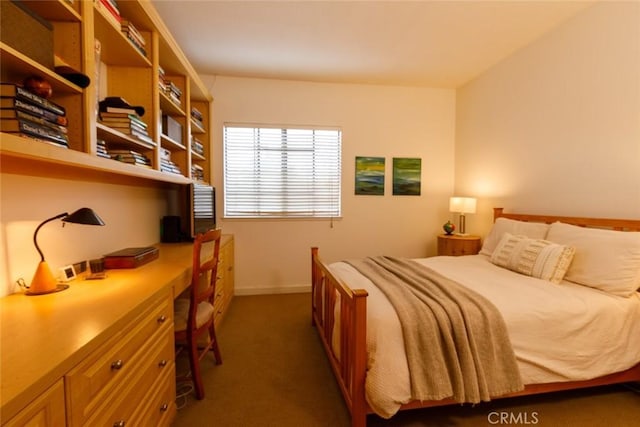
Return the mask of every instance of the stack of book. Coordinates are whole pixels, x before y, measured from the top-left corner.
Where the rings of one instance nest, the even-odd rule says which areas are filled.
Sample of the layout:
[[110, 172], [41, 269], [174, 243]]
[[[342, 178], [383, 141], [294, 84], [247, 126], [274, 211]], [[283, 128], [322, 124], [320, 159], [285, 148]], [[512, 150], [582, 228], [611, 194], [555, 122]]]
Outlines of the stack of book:
[[101, 11], [103, 16], [115, 26], [116, 28], [120, 28], [122, 19], [116, 0], [98, 0], [94, 2], [97, 9]]
[[160, 170], [163, 172], [178, 174], [182, 175], [182, 171], [180, 169], [171, 159], [171, 152], [168, 150], [163, 148], [160, 152]]
[[196, 138], [192, 136], [191, 139], [191, 151], [200, 155], [204, 156], [204, 147], [201, 141]]
[[146, 57], [146, 40], [142, 35], [137, 29], [131, 21], [125, 20], [121, 20], [121, 31], [125, 34], [128, 39], [141, 54]]
[[13, 133], [51, 143], [59, 146], [68, 148], [68, 132], [67, 128], [68, 122], [65, 108], [47, 99], [34, 94], [19, 85], [2, 82], [0, 86], [0, 132]]
[[196, 164], [192, 164], [191, 169], [192, 180], [193, 179], [201, 181], [204, 181], [204, 171], [202, 167]]
[[[113, 129], [141, 140], [151, 145], [155, 145], [155, 141], [149, 136], [147, 129], [147, 125], [136, 112], [135, 109], [130, 109], [107, 107], [105, 111], [99, 113], [99, 122]], [[125, 111], [115, 111], [117, 110], [127, 110]]]
[[196, 124], [198, 126], [202, 129], [204, 129], [203, 119], [203, 115], [202, 114], [197, 108], [193, 107], [192, 106], [191, 113], [191, 117], [192, 119]]
[[108, 152], [106, 146], [106, 142], [102, 139], [97, 139], [97, 154], [99, 157], [108, 158], [110, 159], [111, 157]]
[[147, 157], [141, 153], [132, 150], [116, 149], [109, 149], [108, 152], [111, 158], [121, 162], [143, 167], [151, 168], [151, 160]]
[[176, 84], [169, 80], [164, 80], [166, 86], [166, 90], [165, 93], [171, 100], [172, 101], [179, 106], [181, 105], [181, 100], [182, 92], [179, 87], [175, 85]]
[[164, 69], [160, 66], [158, 67], [159, 81], [159, 89], [161, 93], [166, 94], [168, 91], [168, 87], [165, 75], [165, 73]]

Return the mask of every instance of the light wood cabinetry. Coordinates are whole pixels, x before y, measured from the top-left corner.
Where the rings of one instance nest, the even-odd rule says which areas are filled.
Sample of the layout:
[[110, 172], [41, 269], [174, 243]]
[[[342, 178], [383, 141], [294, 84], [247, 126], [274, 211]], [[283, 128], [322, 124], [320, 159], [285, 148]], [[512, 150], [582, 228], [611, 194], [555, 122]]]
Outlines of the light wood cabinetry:
[[172, 321], [173, 311], [172, 296], [171, 292], [165, 292], [158, 298], [149, 302], [142, 311], [126, 326], [65, 376], [65, 383], [68, 409], [67, 418], [69, 426], [98, 425], [141, 425], [142, 417], [148, 412], [143, 404], [159, 394], [165, 397], [156, 403], [158, 414], [175, 411], [174, 399], [170, 397], [172, 389], [171, 382], [175, 377], [174, 351]]
[[24, 426], [37, 427], [53, 427], [65, 425], [65, 401], [63, 380], [59, 380], [30, 404], [16, 416], [2, 425], [8, 427], [20, 427]]
[[[188, 289], [191, 279], [193, 245], [189, 243], [159, 244], [159, 259], [134, 269], [109, 270], [106, 279], [100, 281], [76, 279], [65, 292], [32, 297], [19, 293], [0, 298], [0, 342], [4, 343], [0, 356], [0, 425], [10, 427], [112, 426], [122, 421], [128, 426], [169, 426], [175, 417], [175, 366], [173, 320], [173, 299]], [[233, 235], [223, 235], [218, 290], [222, 293], [216, 304], [216, 323], [220, 322], [233, 297]]]
[[224, 235], [221, 245], [221, 249], [218, 270], [218, 279], [216, 285], [216, 297], [214, 303], [214, 322], [216, 327], [218, 327], [227, 311], [234, 294], [234, 239], [232, 235]]
[[467, 235], [458, 235], [454, 234], [450, 235], [445, 235], [443, 234], [438, 236], [438, 255], [452, 256], [471, 255], [477, 254], [481, 248], [481, 240], [479, 236]]
[[[100, 1], [83, 0], [71, 2], [63, 0], [22, 2], [31, 10], [52, 24], [54, 54], [66, 63], [90, 77], [92, 83], [84, 89], [67, 80], [4, 41], [0, 42], [1, 77], [3, 82], [22, 83], [26, 76], [38, 75], [50, 82], [53, 88], [52, 101], [64, 107], [68, 120], [69, 149], [1, 132], [2, 144], [0, 151], [1, 158], [19, 161], [21, 165], [11, 172], [31, 174], [43, 168], [50, 169], [49, 176], [66, 176], [70, 174], [115, 175], [120, 177], [183, 184], [196, 180], [210, 182], [210, 143], [209, 116], [212, 97], [157, 13], [149, 0], [135, 0], [118, 2], [120, 17], [133, 23], [146, 42], [143, 51], [135, 46], [118, 26], [111, 14]], [[141, 118], [146, 124], [150, 140], [139, 139], [100, 123], [97, 117], [97, 103], [108, 96], [123, 97], [129, 104], [144, 107], [145, 113]], [[140, 152], [151, 160], [151, 168], [146, 168], [99, 157], [99, 140], [105, 141], [108, 149], [122, 149]], [[174, 141], [162, 133], [162, 114], [169, 115], [182, 126], [181, 141]], [[160, 89], [160, 69], [178, 87], [182, 94], [178, 103]], [[182, 174], [166, 172], [162, 160], [166, 149]], [[190, 118], [193, 107], [203, 114], [201, 127]], [[206, 148], [196, 151], [192, 150], [191, 140], [196, 137]], [[193, 167], [202, 169], [200, 173], [192, 173]]]

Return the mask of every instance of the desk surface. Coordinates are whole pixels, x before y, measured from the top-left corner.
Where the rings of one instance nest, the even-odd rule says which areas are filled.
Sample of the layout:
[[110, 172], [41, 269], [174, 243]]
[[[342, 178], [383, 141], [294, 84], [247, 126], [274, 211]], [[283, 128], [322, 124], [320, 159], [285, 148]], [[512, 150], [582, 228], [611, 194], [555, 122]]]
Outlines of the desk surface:
[[0, 298], [0, 405], [0, 415], [4, 421], [16, 414], [20, 409], [66, 374], [72, 368], [103, 343], [126, 322], [127, 317], [151, 297], [172, 287], [175, 297], [188, 287], [191, 273], [192, 243], [159, 244], [159, 258], [138, 268], [122, 270], [108, 270], [106, 280], [84, 280], [81, 276], [70, 283], [69, 289], [57, 293], [35, 296], [26, 296], [20, 293]]

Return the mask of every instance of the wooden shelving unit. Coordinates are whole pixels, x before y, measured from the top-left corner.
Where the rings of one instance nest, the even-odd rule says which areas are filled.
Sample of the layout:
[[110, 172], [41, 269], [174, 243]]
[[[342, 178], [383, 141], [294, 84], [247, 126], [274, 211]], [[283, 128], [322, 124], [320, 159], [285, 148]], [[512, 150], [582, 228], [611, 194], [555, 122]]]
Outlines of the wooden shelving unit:
[[[118, 175], [121, 180], [131, 179], [134, 184], [140, 179], [160, 183], [188, 183], [194, 180], [190, 170], [195, 163], [204, 170], [204, 182], [210, 182], [210, 152], [211, 134], [208, 128], [212, 97], [149, 0], [118, 1], [121, 18], [131, 21], [146, 41], [143, 52], [131, 43], [99, 0], [77, 0], [72, 3], [62, 0], [23, 2], [35, 13], [53, 25], [54, 54], [91, 78], [92, 82], [86, 89], [82, 89], [3, 41], [0, 41], [1, 78], [3, 82], [22, 83], [25, 77], [35, 74], [44, 78], [53, 86], [52, 101], [64, 107], [67, 111], [69, 148], [65, 149], [42, 142], [6, 133], [0, 133], [2, 141], [0, 152], [4, 170], [8, 159], [28, 165], [19, 173], [31, 174], [44, 167], [61, 175], [73, 175], [79, 171], [90, 176]], [[138, 139], [100, 123], [96, 116], [98, 101], [108, 96], [120, 96], [131, 104], [145, 107], [145, 113], [141, 118], [146, 124], [151, 142]], [[98, 139], [105, 141], [108, 148], [126, 149], [142, 153], [151, 160], [151, 168], [127, 164], [98, 156]], [[179, 106], [159, 89], [159, 68], [183, 91]], [[169, 115], [182, 126], [182, 141], [177, 141], [162, 134], [162, 114]], [[169, 150], [172, 160], [183, 174], [161, 172], [161, 155], [164, 150]], [[204, 129], [200, 129], [190, 118], [191, 109], [194, 105], [205, 116]], [[192, 152], [191, 141], [195, 134], [207, 149], [203, 154]], [[99, 41], [100, 53], [96, 55], [96, 41]]]

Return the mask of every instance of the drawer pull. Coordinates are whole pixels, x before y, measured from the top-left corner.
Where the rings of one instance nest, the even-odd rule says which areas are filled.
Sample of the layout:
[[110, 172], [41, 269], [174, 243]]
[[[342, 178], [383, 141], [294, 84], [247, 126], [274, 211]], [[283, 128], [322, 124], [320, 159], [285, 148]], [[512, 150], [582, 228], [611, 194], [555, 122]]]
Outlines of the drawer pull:
[[112, 361], [111, 368], [113, 370], [119, 370], [123, 367], [124, 363], [123, 360], [119, 359], [113, 362]]
[[160, 411], [162, 412], [166, 412], [168, 410], [169, 406], [167, 403], [165, 403], [160, 407]]
[[126, 424], [124, 420], [119, 420], [121, 421], [116, 421], [113, 425], [113, 427], [125, 427]]
[[168, 318], [164, 315], [161, 315], [157, 320], [158, 323], [164, 323], [167, 319]]
[[165, 359], [163, 359], [159, 362], [158, 366], [162, 368], [166, 366], [168, 363], [169, 362]]

